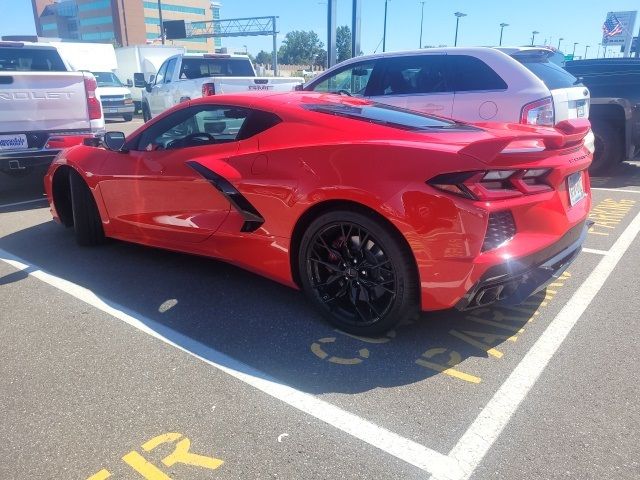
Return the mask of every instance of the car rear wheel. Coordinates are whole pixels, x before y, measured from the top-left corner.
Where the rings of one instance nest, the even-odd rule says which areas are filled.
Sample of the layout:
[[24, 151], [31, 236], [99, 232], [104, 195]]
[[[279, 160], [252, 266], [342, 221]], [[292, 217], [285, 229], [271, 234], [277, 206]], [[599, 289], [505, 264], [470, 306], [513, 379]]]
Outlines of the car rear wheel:
[[300, 278], [306, 295], [314, 302], [333, 324], [344, 331], [360, 335], [377, 335], [388, 331], [404, 318], [413, 317], [417, 311], [419, 284], [413, 258], [407, 246], [403, 244], [399, 235], [381, 221], [355, 211], [344, 210], [326, 213], [314, 220], [306, 231], [302, 239], [298, 258]]
[[79, 174], [72, 170], [69, 177], [70, 183], [71, 201], [74, 229], [77, 243], [82, 246], [92, 246], [101, 244], [105, 242], [105, 237], [102, 223], [95, 200], [88, 186]]
[[595, 139], [595, 149], [593, 157], [593, 161], [589, 169], [592, 174], [602, 174], [606, 172], [623, 160], [624, 147], [623, 144], [623, 139], [619, 132], [608, 122], [593, 119], [592, 122], [592, 128]]
[[126, 114], [122, 116], [125, 122], [127, 122], [132, 121], [133, 117], [133, 114]]

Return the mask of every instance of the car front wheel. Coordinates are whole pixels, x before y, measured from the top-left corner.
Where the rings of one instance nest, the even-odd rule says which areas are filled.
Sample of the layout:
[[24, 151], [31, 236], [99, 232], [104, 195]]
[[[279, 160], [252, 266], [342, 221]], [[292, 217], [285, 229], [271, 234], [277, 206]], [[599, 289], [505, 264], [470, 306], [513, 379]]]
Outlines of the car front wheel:
[[298, 266], [303, 288], [306, 294], [320, 309], [334, 325], [345, 331], [360, 335], [377, 335], [388, 331], [403, 319], [412, 317], [417, 313], [419, 283], [414, 260], [408, 247], [393, 228], [372, 216], [355, 211], [344, 210], [323, 214], [312, 222], [302, 238]]

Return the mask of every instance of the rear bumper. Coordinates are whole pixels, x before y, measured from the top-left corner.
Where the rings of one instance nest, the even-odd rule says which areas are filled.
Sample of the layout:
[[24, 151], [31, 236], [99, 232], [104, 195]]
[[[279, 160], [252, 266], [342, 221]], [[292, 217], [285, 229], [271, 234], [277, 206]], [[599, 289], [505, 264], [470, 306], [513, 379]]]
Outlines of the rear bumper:
[[105, 118], [117, 117], [121, 117], [123, 115], [130, 114], [134, 114], [136, 109], [135, 104], [130, 104], [132, 105], [114, 107], [110, 106], [107, 107], [103, 106], [103, 113]]
[[490, 304], [499, 305], [516, 305], [543, 289], [561, 275], [580, 253], [589, 228], [592, 222], [586, 221], [577, 225], [570, 230], [556, 243], [528, 257], [514, 259], [488, 269], [482, 277], [454, 307], [459, 310], [466, 310], [486, 306]]
[[50, 165], [54, 158], [61, 151], [58, 149], [27, 149], [29, 150], [11, 151], [0, 151], [0, 171], [13, 172], [18, 172], [29, 168], [41, 166], [46, 166]]

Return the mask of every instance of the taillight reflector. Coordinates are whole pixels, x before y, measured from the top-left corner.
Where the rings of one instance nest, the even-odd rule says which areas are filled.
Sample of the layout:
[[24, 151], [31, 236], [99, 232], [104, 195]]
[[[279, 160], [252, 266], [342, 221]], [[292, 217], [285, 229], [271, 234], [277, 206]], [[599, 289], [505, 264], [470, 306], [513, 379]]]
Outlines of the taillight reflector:
[[202, 86], [202, 97], [205, 97], [215, 95], [215, 87], [214, 83], [204, 83]]
[[532, 125], [553, 126], [555, 122], [554, 108], [552, 98], [548, 97], [543, 99], [526, 104], [521, 111], [520, 123]]
[[86, 94], [87, 102], [87, 106], [90, 120], [97, 120], [102, 118], [102, 114], [101, 105], [96, 95], [97, 86], [97, 82], [94, 76], [89, 74], [84, 73], [84, 82]]

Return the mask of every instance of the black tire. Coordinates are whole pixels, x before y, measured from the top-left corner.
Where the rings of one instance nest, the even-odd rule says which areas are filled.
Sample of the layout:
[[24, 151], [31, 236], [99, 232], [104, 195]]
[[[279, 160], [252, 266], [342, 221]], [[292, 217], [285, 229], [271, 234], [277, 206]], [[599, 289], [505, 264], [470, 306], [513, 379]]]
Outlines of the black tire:
[[147, 104], [143, 102], [142, 107], [142, 112], [143, 120], [145, 123], [151, 120], [151, 116], [149, 108]]
[[418, 311], [419, 291], [419, 281], [412, 253], [402, 240], [399, 233], [373, 216], [350, 210], [340, 210], [326, 213], [315, 219], [306, 230], [301, 240], [298, 261], [299, 276], [304, 292], [311, 301], [317, 305], [331, 323], [340, 329], [350, 333], [366, 336], [380, 335], [391, 329], [403, 319], [413, 318]]
[[92, 246], [101, 244], [105, 242], [105, 237], [102, 223], [94, 197], [86, 183], [78, 173], [72, 171], [69, 178], [70, 182], [71, 202], [75, 235], [77, 243], [82, 246]]
[[605, 120], [599, 120], [595, 119], [591, 122], [593, 131], [595, 138], [595, 149], [592, 163], [589, 170], [591, 173], [596, 175], [605, 173], [623, 160], [624, 152], [623, 138], [620, 132], [610, 123]]
[[132, 121], [133, 117], [133, 114], [127, 114], [123, 115], [124, 122], [128, 122]]

